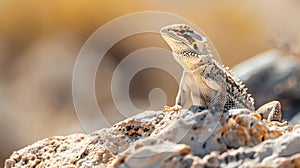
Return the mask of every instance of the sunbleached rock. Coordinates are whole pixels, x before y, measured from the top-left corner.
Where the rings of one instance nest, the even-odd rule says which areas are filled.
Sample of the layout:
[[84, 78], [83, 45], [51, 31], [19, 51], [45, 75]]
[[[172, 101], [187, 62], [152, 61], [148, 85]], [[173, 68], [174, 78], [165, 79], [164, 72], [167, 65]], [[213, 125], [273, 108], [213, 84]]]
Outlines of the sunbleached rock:
[[175, 112], [167, 113], [159, 111], [148, 111], [132, 117], [118, 123], [109, 128], [102, 129], [92, 134], [77, 134], [66, 136], [59, 136], [44, 139], [13, 153], [6, 161], [5, 168], [24, 166], [29, 167], [61, 166], [68, 167], [118, 167], [122, 168], [147, 167], [197, 167], [210, 166], [214, 167], [233, 166], [251, 166], [255, 165], [264, 166], [294, 165], [299, 163], [300, 143], [300, 130], [296, 125], [294, 128], [290, 126], [281, 126], [261, 121], [260, 117], [255, 113], [245, 109], [237, 109], [229, 111], [222, 116], [213, 116], [210, 111], [195, 112], [184, 110], [178, 113]]
[[283, 109], [285, 109], [285, 113], [283, 113], [282, 119], [289, 120], [300, 111], [300, 65], [299, 59], [293, 55], [289, 53], [276, 49], [273, 49], [260, 53], [257, 55], [240, 63], [233, 68], [234, 71], [237, 75], [245, 84], [248, 88], [255, 99], [255, 104], [259, 106], [265, 103], [269, 100], [276, 100], [280, 101]]

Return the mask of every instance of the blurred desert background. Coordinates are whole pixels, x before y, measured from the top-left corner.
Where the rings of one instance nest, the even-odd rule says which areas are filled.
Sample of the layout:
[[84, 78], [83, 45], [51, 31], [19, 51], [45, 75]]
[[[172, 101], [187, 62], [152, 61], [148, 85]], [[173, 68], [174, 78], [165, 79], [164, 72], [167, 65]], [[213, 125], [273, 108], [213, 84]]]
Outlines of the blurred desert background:
[[[285, 1], [281, 0], [269, 0], [261, 1], [257, 0], [247, 1], [234, 0], [229, 2], [224, 0], [218, 1], [181, 1], [177, 0], [169, 1], [106, 1], [52, 0], [38, 1], [0, 0], [0, 166], [12, 152], [43, 138], [58, 135], [67, 135], [73, 133], [84, 132], [76, 115], [72, 99], [72, 74], [76, 58], [82, 46], [89, 36], [102, 25], [115, 18], [135, 12], [150, 11], [160, 11], [173, 13], [188, 19], [201, 28], [213, 42], [222, 59], [223, 63], [231, 67], [257, 54], [273, 48], [277, 48], [299, 58], [300, 6], [300, 1], [296, 0]], [[168, 48], [159, 35], [155, 34], [147, 34], [129, 37], [123, 40], [112, 48], [106, 58], [107, 64], [99, 68], [96, 81], [96, 87], [98, 103], [107, 118], [113, 123], [119, 121], [112, 100], [109, 86], [113, 69], [129, 52], [145, 47], [154, 46]], [[163, 89], [168, 97], [167, 101], [169, 105], [173, 104], [178, 89], [174, 79], [158, 70], [146, 70], [136, 75], [132, 83], [130, 93], [133, 103], [140, 107], [147, 106], [149, 90], [155, 86]], [[125, 25], [119, 29], [127, 28]]]

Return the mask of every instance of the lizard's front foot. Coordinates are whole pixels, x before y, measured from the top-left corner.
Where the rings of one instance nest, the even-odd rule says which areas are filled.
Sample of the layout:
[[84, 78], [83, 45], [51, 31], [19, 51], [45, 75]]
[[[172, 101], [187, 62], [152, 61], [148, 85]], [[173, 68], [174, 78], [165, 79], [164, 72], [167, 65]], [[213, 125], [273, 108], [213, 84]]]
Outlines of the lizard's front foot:
[[164, 110], [162, 111], [167, 112], [174, 112], [172, 111], [177, 112], [178, 112], [183, 108], [179, 105], [175, 105], [171, 107], [169, 106], [164, 106]]

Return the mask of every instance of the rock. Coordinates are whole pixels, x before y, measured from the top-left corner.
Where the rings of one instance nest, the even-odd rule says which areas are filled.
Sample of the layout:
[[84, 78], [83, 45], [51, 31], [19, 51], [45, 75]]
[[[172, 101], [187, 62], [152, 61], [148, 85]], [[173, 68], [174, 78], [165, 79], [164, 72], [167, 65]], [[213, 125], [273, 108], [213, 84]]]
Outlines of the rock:
[[300, 62], [292, 55], [282, 52], [278, 50], [269, 50], [243, 62], [239, 64], [233, 68], [239, 78], [244, 82], [255, 99], [256, 107], [260, 106], [265, 103], [272, 100], [279, 100], [281, 103], [284, 110], [283, 117], [285, 120], [289, 120], [300, 111]]
[[230, 111], [222, 116], [214, 115], [209, 111], [195, 112], [183, 110], [179, 113], [174, 112], [168, 113], [160, 111], [147, 111], [127, 119], [116, 124], [109, 128], [105, 128], [91, 134], [75, 134], [67, 136], [57, 136], [44, 139], [13, 153], [5, 163], [5, 168], [18, 167], [45, 167], [49, 166], [54, 167], [116, 167], [123, 168], [146, 167], [202, 167], [207, 166], [214, 167], [237, 166], [271, 166], [287, 165], [291, 167], [299, 164], [300, 148], [300, 126], [277, 125], [263, 121], [259, 115], [246, 109], [236, 109]]
[[300, 118], [300, 113], [298, 113], [294, 116], [293, 117], [289, 122], [292, 126], [293, 125], [299, 124]]
[[[175, 167], [206, 167], [204, 166], [213, 167], [278, 167], [280, 166], [285, 167], [300, 167], [300, 138], [300, 130], [299, 128], [276, 139], [269, 140], [262, 143], [256, 146], [252, 147], [241, 147], [237, 149], [232, 149], [225, 152], [221, 154], [218, 152], [212, 152], [203, 158], [201, 158], [191, 153], [184, 153], [178, 154], [174, 151], [172, 154], [168, 153], [169, 158], [165, 159], [162, 157], [151, 157], [152, 161], [146, 162], [143, 159], [144, 163], [148, 163], [148, 165], [144, 165], [144, 167], [151, 167], [150, 163], [161, 163], [163, 159], [164, 165], [161, 167], [167, 167], [171, 165]], [[141, 160], [140, 154], [146, 152], [149, 147], [145, 147], [136, 151], [131, 155], [126, 158], [122, 163], [118, 164], [118, 167], [138, 167]], [[167, 154], [163, 155], [167, 157]], [[170, 144], [166, 144], [166, 146]]]

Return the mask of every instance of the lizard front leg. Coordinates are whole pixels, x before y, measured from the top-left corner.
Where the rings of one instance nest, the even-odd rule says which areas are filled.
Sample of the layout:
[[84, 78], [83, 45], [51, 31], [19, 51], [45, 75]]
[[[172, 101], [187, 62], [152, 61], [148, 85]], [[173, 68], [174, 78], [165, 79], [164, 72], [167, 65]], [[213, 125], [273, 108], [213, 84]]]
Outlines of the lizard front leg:
[[171, 107], [166, 105], [165, 107], [164, 105], [164, 110], [162, 111], [166, 112], [170, 112], [174, 111], [176, 112], [180, 111], [186, 102], [186, 98], [188, 97], [189, 93], [189, 89], [185, 82], [185, 77], [184, 72], [180, 82], [179, 89], [179, 90], [176, 97], [175, 105]]
[[181, 89], [179, 89], [179, 91], [177, 95], [175, 105], [171, 107], [166, 105], [165, 107], [164, 105], [164, 110], [162, 111], [166, 112], [170, 112], [174, 111], [177, 112], [181, 110], [183, 105], [184, 105], [185, 101], [185, 97], [182, 95], [185, 95], [185, 91], [184, 91]]

